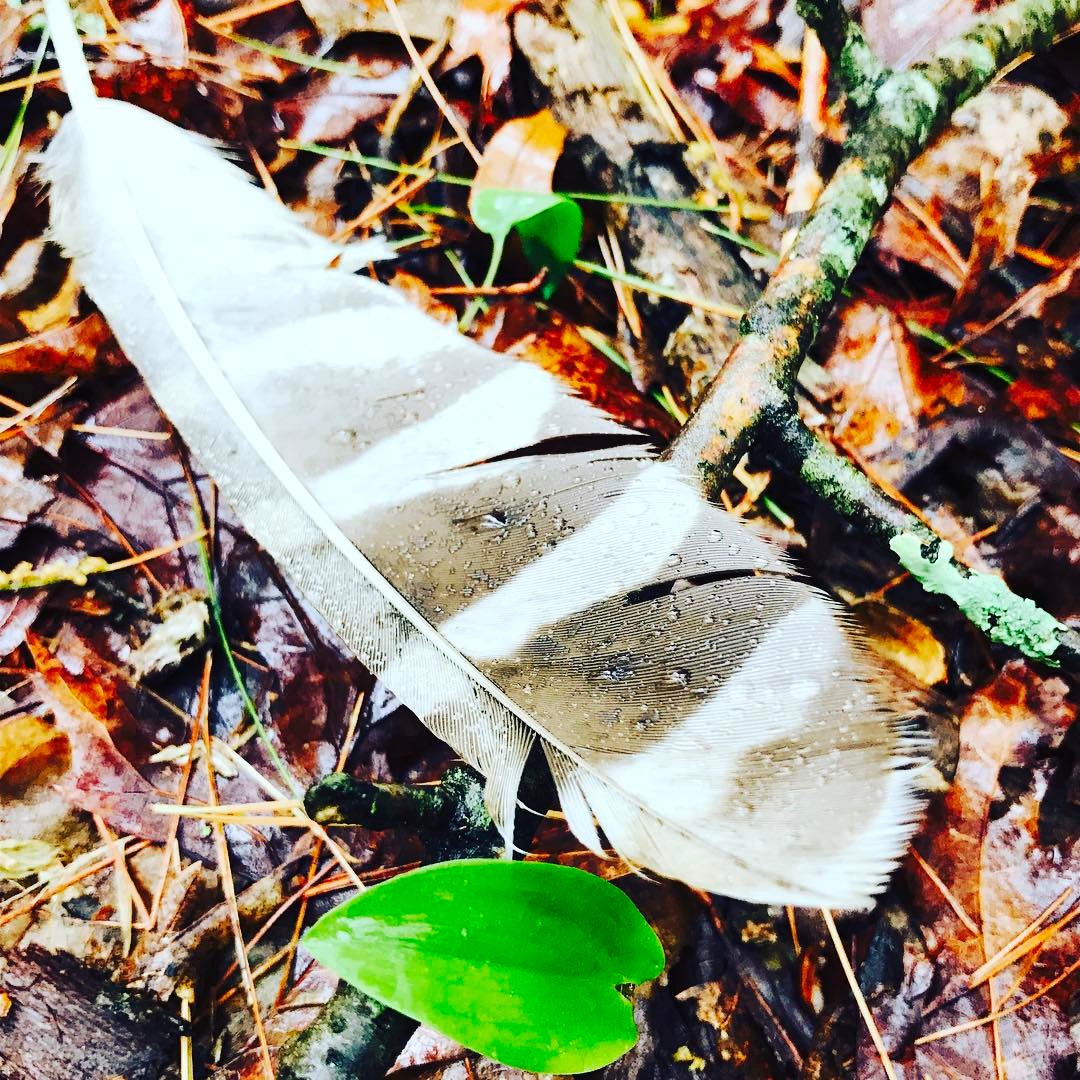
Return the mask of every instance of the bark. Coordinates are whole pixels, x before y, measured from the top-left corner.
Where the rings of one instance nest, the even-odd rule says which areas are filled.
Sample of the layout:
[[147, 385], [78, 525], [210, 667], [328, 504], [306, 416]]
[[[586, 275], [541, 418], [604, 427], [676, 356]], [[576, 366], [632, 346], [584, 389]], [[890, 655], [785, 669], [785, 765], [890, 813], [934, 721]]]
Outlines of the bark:
[[[635, 64], [605, 4], [592, 0], [548, 1], [530, 4], [516, 14], [513, 24], [515, 43], [548, 96], [550, 108], [569, 133], [565, 156], [581, 168], [590, 190], [671, 201], [691, 199], [698, 189], [683, 159], [685, 144], [678, 140], [638, 78]], [[722, 299], [745, 309], [759, 293], [748, 269], [725, 244], [701, 229], [701, 213], [612, 204], [607, 208], [607, 221], [620, 241], [626, 261], [636, 274], [690, 295]], [[639, 388], [670, 381], [685, 388], [691, 401], [699, 397], [738, 337], [737, 322], [723, 316], [691, 310], [684, 305], [639, 292], [635, 296], [646, 337], [634, 374]]]
[[0, 992], [11, 1005], [0, 1020], [0, 1080], [110, 1080], [121, 1075], [128, 1080], [159, 1080], [175, 1060], [184, 1023], [150, 996], [116, 986], [106, 976], [70, 958], [32, 948], [23, 953], [9, 953], [0, 974]]

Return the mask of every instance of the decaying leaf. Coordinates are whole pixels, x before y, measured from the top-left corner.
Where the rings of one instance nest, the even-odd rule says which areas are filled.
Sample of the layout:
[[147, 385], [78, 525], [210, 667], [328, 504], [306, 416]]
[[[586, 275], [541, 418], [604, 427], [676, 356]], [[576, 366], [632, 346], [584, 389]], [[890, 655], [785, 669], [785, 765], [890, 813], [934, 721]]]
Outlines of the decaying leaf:
[[0, 878], [19, 880], [35, 875], [56, 865], [58, 857], [57, 849], [51, 845], [38, 840], [21, 840], [0, 838]]
[[[934, 992], [925, 1004], [920, 1035], [984, 1015], [1004, 1002], [1032, 992], [1064, 969], [1080, 953], [1080, 927], [1075, 922], [1047, 941], [1030, 964], [1020, 961], [993, 979], [992, 996], [985, 985], [973, 994], [968, 988], [969, 977], [1067, 889], [1080, 883], [1080, 841], [1056, 850], [1039, 844], [1036, 809], [1048, 782], [1047, 751], [1056, 745], [1076, 718], [1076, 709], [1060, 679], [1042, 679], [1015, 663], [972, 701], [960, 725], [960, 756], [952, 788], [932, 810], [924, 838], [916, 845], [949, 891], [951, 901], [919, 868], [910, 869], [921, 896], [923, 931], [938, 972]], [[1009, 1075], [1052, 1076], [1054, 1063], [1073, 1053], [1065, 991], [1041, 998], [997, 1023], [997, 1031]], [[994, 1031], [988, 1025], [916, 1047], [920, 1071], [935, 1075], [945, 1070], [965, 1076], [994, 1076]], [[1040, 1063], [1040, 1071], [1024, 1073], [1025, 1063]], [[962, 910], [974, 931], [959, 919], [954, 904]]]
[[0, 719], [0, 780], [43, 748], [63, 739], [63, 733], [41, 716], [31, 713], [22, 713]]
[[975, 19], [977, 3], [972, 0], [923, 0], [918, 4], [897, 0], [869, 0], [861, 6], [864, 31], [874, 50], [884, 63], [893, 67], [903, 68], [932, 54], [940, 44], [965, 31]]
[[509, 20], [515, 9], [520, 7], [524, 0], [458, 0], [458, 7], [455, 13], [449, 53], [445, 61], [446, 67], [452, 67], [473, 56], [479, 57], [483, 67], [482, 97], [485, 101], [502, 86], [509, 73], [512, 53]]
[[[302, 0], [303, 9], [322, 34], [336, 38], [355, 32], [370, 32], [397, 35], [397, 29], [382, 0]], [[424, 41], [439, 41], [447, 34], [454, 12], [454, 0], [396, 0], [403, 21], [413, 38]]]
[[199, 647], [205, 640], [210, 614], [206, 598], [202, 593], [187, 590], [164, 595], [153, 611], [154, 625], [149, 634], [128, 657], [129, 666], [137, 679], [171, 668]]
[[894, 473], [917, 446], [922, 420], [939, 414], [945, 407], [959, 405], [965, 398], [964, 382], [957, 372], [928, 363], [922, 357], [908, 330], [896, 315], [883, 306], [856, 299], [841, 309], [836, 340], [824, 366], [839, 390], [834, 401], [833, 429], [836, 440], [889, 474]]
[[868, 633], [868, 642], [873, 650], [902, 669], [923, 686], [932, 686], [945, 681], [947, 676], [946, 653], [944, 645], [927, 625], [882, 600], [872, 599], [858, 603], [855, 607], [855, 616]]
[[951, 127], [911, 166], [876, 236], [882, 252], [923, 266], [957, 289], [967, 281], [969, 256], [984, 269], [999, 265], [1013, 253], [1031, 189], [1038, 177], [1038, 159], [1053, 152], [1069, 118], [1051, 96], [1033, 86], [999, 83], [977, 96], [955, 115]]

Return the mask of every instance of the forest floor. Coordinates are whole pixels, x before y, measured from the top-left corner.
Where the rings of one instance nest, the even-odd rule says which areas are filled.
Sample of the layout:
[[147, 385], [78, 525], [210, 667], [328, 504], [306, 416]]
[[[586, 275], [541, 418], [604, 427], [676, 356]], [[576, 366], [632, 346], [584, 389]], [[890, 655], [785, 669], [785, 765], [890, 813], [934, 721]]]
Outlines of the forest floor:
[[[40, 5], [12, 1], [0, 8], [0, 133], [10, 131], [0, 167], [0, 565], [0, 775], [0, 1079], [262, 1077], [262, 1041], [272, 1052], [313, 1021], [337, 981], [298, 946], [301, 929], [349, 892], [350, 882], [309, 833], [245, 809], [228, 818], [226, 866], [207, 820], [154, 810], [167, 803], [206, 807], [210, 797], [196, 719], [208, 718], [223, 807], [281, 799], [280, 779], [249, 715], [254, 711], [301, 788], [340, 768], [375, 782], [436, 782], [454, 756], [348, 654], [219, 501], [45, 234], [49, 207], [33, 168], [67, 104], [41, 44]], [[642, 169], [676, 153], [697, 185], [692, 208], [674, 200], [655, 209], [722, 252], [728, 280], [667, 281], [651, 237], [618, 231], [630, 192], [597, 186], [591, 141], [566, 119], [590, 91], [539, 70], [538, 28], [559, 23], [558, 5], [512, 0], [400, 0], [389, 8], [347, 0], [104, 0], [83, 12], [99, 93], [130, 101], [229, 146], [234, 159], [317, 231], [341, 239], [388, 238], [397, 254], [370, 270], [430, 313], [496, 349], [556, 372], [582, 395], [664, 445], [681, 427], [714, 370], [708, 358], [669, 364], [656, 331], [693, 314], [730, 324], [761, 287], [841, 149], [848, 129], [792, 5], [773, 0], [595, 3], [616, 18], [641, 79], [670, 116], [669, 142], [635, 147]], [[742, 463], [720, 497], [785, 548], [809, 577], [843, 600], [876, 651], [924, 704], [935, 737], [935, 789], [910, 853], [873, 912], [840, 916], [836, 943], [819, 912], [749, 906], [641, 878], [583, 851], [555, 813], [542, 823], [529, 857], [584, 867], [618, 881], [660, 932], [673, 963], [637, 1000], [640, 1043], [604, 1077], [881, 1077], [878, 1034], [900, 1077], [1055, 1080], [1076, 1074], [1080, 1053], [1080, 741], [1076, 677], [1008, 655], [900, 572], [888, 551], [867, 541], [760, 449]], [[1080, 627], [1080, 139], [1080, 37], [1017, 65], [969, 105], [910, 170], [800, 375], [800, 412], [820, 434], [946, 538], [969, 567], [997, 573], [1068, 626]], [[478, 150], [485, 175], [587, 195], [581, 253], [550, 298], [515, 240], [486, 291], [491, 242], [470, 217], [469, 185], [478, 167], [448, 115]], [[991, 5], [964, 0], [870, 0], [859, 18], [883, 61], [901, 67], [929, 54]], [[394, 1074], [418, 1080], [522, 1077], [422, 1028], [402, 1050]], [[430, 859], [431, 837], [400, 829], [335, 831], [364, 881], [379, 881]], [[442, 100], [431, 96], [389, 11], [400, 14]], [[249, 1008], [236, 948], [259, 987], [259, 1015]], [[837, 946], [859, 974], [854, 994]]]

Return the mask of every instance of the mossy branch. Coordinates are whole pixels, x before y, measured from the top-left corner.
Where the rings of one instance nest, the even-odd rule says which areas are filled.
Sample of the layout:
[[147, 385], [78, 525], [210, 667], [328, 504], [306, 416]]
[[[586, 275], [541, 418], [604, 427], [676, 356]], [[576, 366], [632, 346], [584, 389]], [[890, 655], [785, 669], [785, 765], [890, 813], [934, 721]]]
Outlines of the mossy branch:
[[[812, 436], [805, 440], [791, 422], [798, 370], [822, 323], [857, 264], [895, 186], [913, 159], [924, 149], [958, 107], [988, 85], [1004, 67], [1025, 54], [1049, 47], [1056, 37], [1080, 21], [1080, 0], [1013, 0], [946, 45], [934, 58], [902, 72], [892, 72], [876, 83], [872, 101], [851, 134], [842, 159], [759, 300], [748, 311], [741, 324], [742, 337], [668, 456], [687, 467], [700, 467], [706, 488], [715, 489], [759, 436], [787, 436], [786, 450], [795, 454], [801, 476], [840, 511], [889, 543], [905, 531], [939, 550], [942, 541], [895, 504], [857, 469], [824, 449]], [[981, 607], [952, 580], [951, 595], [973, 621], [1033, 659], [1080, 667], [1077, 633], [1055, 623], [1056, 648], [1047, 657], [1049, 616], [1008, 605], [1008, 614], [993, 604]], [[827, 29], [830, 51], [866, 59], [852, 25], [838, 24]], [[835, 0], [803, 0], [815, 21], [840, 9]], [[1019, 618], [1025, 611], [1030, 618], [1020, 619], [1031, 631], [1011, 637], [999, 626], [1002, 618]], [[915, 572], [930, 591], [944, 592], [942, 575]], [[902, 543], [900, 553], [912, 571], [924, 570]], [[945, 561], [966, 582], [971, 573], [950, 558]], [[867, 62], [865, 78], [874, 83], [876, 69]], [[852, 60], [848, 74], [859, 76], [858, 65]]]
[[808, 429], [791, 409], [768, 417], [766, 432], [774, 452], [794, 471], [806, 485], [852, 523], [886, 543], [902, 565], [928, 592], [948, 598], [992, 640], [1052, 666], [1080, 667], [1080, 634], [1060, 623], [1031, 600], [1017, 596], [999, 576], [972, 570], [954, 559], [952, 546], [932, 532], [923, 522], [887, 496], [859, 468], [835, 452]]
[[831, 73], [845, 91], [849, 105], [853, 107], [855, 116], [862, 114], [871, 106], [875, 94], [890, 73], [880, 61], [866, 40], [860, 27], [851, 17], [841, 0], [798, 0], [797, 7], [798, 13], [817, 34], [829, 60]]

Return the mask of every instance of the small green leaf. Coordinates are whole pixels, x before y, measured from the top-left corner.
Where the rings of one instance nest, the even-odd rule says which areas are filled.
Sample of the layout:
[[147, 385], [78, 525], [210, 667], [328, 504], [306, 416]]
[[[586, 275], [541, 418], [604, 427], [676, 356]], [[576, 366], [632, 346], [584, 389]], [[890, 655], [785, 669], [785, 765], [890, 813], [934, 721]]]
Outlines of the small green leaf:
[[631, 1004], [616, 987], [646, 981], [663, 971], [663, 951], [655, 934], [629, 899], [615, 886], [583, 871], [558, 865], [487, 860], [463, 860], [422, 868], [379, 884], [325, 915], [307, 933], [303, 944], [317, 960], [372, 997], [509, 1066], [532, 1072], [575, 1073], [601, 1068], [631, 1049], [637, 1038]]
[[471, 203], [473, 221], [479, 229], [492, 237], [497, 247], [504, 242], [512, 229], [516, 230], [521, 238], [524, 254], [535, 269], [546, 268], [549, 272], [543, 288], [544, 297], [549, 297], [561, 281], [579, 251], [583, 227], [583, 216], [579, 205], [567, 197], [549, 192], [525, 191], [491, 187], [474, 190]]

